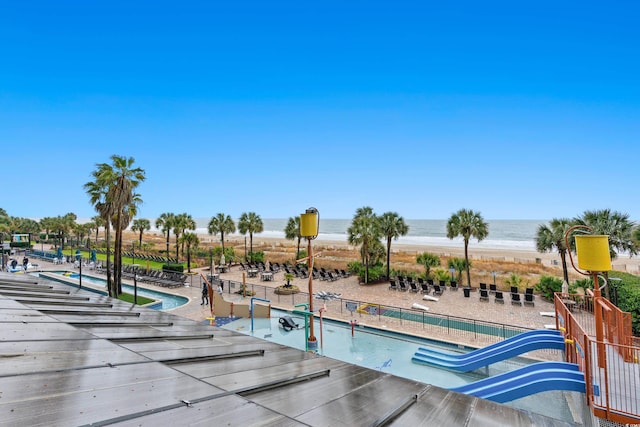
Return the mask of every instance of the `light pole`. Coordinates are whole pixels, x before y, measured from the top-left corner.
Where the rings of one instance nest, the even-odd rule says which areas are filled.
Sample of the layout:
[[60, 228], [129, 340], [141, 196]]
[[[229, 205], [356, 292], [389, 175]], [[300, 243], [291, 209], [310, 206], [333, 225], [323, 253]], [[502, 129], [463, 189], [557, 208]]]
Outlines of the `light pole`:
[[454, 274], [456, 270], [454, 270], [456, 269], [452, 267], [448, 269], [451, 275], [451, 282], [455, 281], [454, 280]]
[[138, 273], [134, 274], [134, 305], [137, 305], [137, 285]]
[[81, 290], [82, 284], [82, 258], [81, 254], [78, 254], [76, 257], [79, 262], [79, 287]]
[[319, 228], [319, 213], [317, 209], [312, 207], [307, 209], [306, 212], [300, 215], [300, 235], [307, 238], [308, 244], [308, 256], [307, 260], [308, 266], [308, 274], [309, 280], [308, 284], [309, 302], [309, 312], [311, 313], [309, 335], [307, 339], [308, 349], [312, 350], [316, 350], [318, 345], [317, 340], [314, 334], [313, 303], [313, 266], [314, 260], [311, 242], [314, 239], [318, 236]]
[[494, 271], [492, 273], [493, 279], [493, 283], [495, 289], [496, 286], [496, 277], [497, 273], [498, 272]]

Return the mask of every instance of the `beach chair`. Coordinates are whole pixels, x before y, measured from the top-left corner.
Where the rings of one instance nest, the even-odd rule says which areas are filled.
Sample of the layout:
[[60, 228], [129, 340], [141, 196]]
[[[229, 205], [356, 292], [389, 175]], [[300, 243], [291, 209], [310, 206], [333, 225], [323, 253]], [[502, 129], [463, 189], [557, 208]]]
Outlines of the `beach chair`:
[[409, 282], [410, 287], [412, 292], [418, 293], [419, 291], [419, 289], [416, 283], [412, 282]]
[[451, 290], [453, 290], [457, 291], [459, 288], [457, 282], [458, 281], [452, 281], [451, 280], [450, 285]]
[[522, 305], [522, 301], [520, 298], [520, 294], [518, 293], [511, 293], [511, 301], [512, 305]]
[[439, 285], [443, 291], [446, 290], [446, 281], [442, 280], [440, 280], [439, 283]]
[[495, 297], [494, 302], [504, 304], [504, 297], [502, 292], [500, 291], [496, 291], [495, 293]]
[[433, 295], [442, 295], [443, 291], [443, 289], [439, 286], [441, 285], [434, 285], [433, 288]]
[[423, 281], [420, 284], [420, 280], [419, 283], [423, 294], [428, 294], [430, 290], [428, 284]]
[[479, 286], [480, 286], [480, 290], [487, 290], [487, 284], [485, 283], [480, 283]]
[[495, 284], [490, 284], [489, 287], [489, 292], [494, 295], [497, 290], [497, 285]]
[[398, 286], [396, 280], [391, 279], [390, 282], [389, 289], [392, 290], [398, 290]]
[[403, 281], [401, 282], [399, 282], [399, 290], [404, 291], [408, 291], [408, 289], [407, 284]]
[[526, 288], [524, 296], [524, 305], [528, 305], [533, 306], [535, 305], [534, 301], [535, 297], [533, 293], [533, 288]]
[[479, 294], [479, 300], [488, 302], [489, 300], [489, 294], [487, 289], [480, 289]]

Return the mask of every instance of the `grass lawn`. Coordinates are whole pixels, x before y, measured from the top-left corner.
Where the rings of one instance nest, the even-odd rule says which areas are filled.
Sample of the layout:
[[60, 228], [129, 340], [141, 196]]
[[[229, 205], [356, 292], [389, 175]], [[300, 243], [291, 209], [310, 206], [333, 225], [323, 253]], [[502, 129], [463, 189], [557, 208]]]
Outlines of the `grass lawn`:
[[[126, 293], [123, 293], [118, 296], [119, 300], [131, 303], [135, 302], [134, 301], [134, 295]], [[152, 299], [138, 295], [137, 298], [138, 304], [136, 305], [145, 305], [151, 303], [155, 301], [156, 300]]]

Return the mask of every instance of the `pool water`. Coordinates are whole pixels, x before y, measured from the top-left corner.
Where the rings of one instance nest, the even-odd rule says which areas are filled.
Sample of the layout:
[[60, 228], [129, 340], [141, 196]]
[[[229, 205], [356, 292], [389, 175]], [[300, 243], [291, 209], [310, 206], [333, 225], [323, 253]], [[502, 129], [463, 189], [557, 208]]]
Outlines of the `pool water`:
[[[318, 354], [401, 377], [445, 388], [460, 386], [484, 378], [519, 368], [536, 361], [523, 358], [512, 358], [475, 371], [464, 373], [450, 371], [412, 362], [411, 358], [420, 346], [429, 347], [441, 351], [460, 354], [472, 349], [457, 346], [433, 340], [419, 338], [398, 333], [356, 326], [353, 333], [350, 324], [323, 319], [322, 332], [317, 317], [314, 324], [314, 333], [318, 341]], [[240, 318], [221, 327], [305, 351], [306, 343], [305, 321], [304, 317], [279, 310], [272, 309], [270, 319], [254, 318], [252, 332], [250, 319]], [[561, 420], [573, 422], [566, 400], [560, 391], [550, 391], [515, 400], [507, 405], [528, 410]], [[299, 325], [299, 329], [286, 331], [279, 325], [279, 318], [287, 314]]]
[[[186, 304], [189, 300], [188, 298], [181, 296], [153, 290], [139, 286], [137, 286], [137, 294], [151, 299], [158, 300], [158, 303], [148, 306], [151, 308], [164, 311], [172, 309]], [[98, 291], [103, 294], [109, 294], [106, 290], [107, 285], [107, 281], [104, 279], [83, 274], [82, 279], [83, 284], [90, 284], [98, 288]], [[64, 277], [77, 280], [79, 279], [79, 274], [65, 271], [50, 272], [61, 276], [62, 281]], [[134, 287], [123, 283], [122, 286], [123, 291], [134, 294]], [[75, 283], [69, 282], [64, 283], [75, 286]]]

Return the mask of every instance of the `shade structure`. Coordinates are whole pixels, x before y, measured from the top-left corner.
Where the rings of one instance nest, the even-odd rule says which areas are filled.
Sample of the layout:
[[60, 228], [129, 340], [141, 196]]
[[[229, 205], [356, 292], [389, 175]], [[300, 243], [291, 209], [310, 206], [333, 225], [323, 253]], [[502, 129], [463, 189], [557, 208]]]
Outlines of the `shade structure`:
[[575, 235], [576, 251], [578, 259], [578, 265], [581, 269], [594, 272], [599, 272], [610, 271], [612, 267], [610, 253], [608, 235]]
[[311, 211], [307, 210], [307, 212], [300, 215], [300, 235], [303, 237], [317, 237], [318, 233], [318, 211]]

